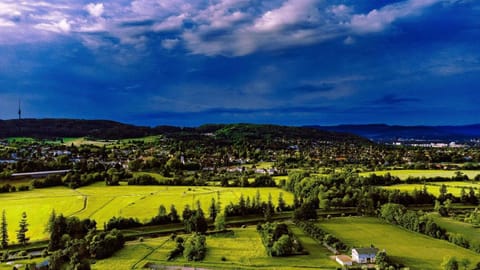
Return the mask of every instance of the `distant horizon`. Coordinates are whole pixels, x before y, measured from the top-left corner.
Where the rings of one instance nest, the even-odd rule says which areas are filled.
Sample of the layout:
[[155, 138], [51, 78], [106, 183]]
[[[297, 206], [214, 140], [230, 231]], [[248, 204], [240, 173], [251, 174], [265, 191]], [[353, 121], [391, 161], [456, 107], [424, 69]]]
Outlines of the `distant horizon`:
[[[40, 120], [47, 119], [70, 120], [76, 120], [99, 121], [111, 121], [123, 124], [138, 126], [148, 127], [152, 128], [160, 126], [185, 127], [189, 127], [193, 128], [202, 126], [207, 125], [218, 125], [241, 124], [268, 125], [288, 126], [295, 127], [304, 127], [315, 126], [324, 127], [347, 126], [381, 126], [381, 125], [393, 127], [393, 126], [410, 127], [429, 127], [450, 126], [454, 127], [469, 126], [475, 126], [480, 125], [480, 121], [475, 123], [459, 124], [414, 124], [410, 125], [400, 124], [378, 123], [349, 123], [327, 124], [310, 124], [292, 125], [279, 123], [259, 122], [242, 122], [244, 121], [236, 122], [204, 122], [197, 125], [187, 125], [165, 124], [160, 123], [151, 125], [145, 125], [121, 121], [113, 119], [95, 118], [78, 118], [56, 117], [51, 117], [35, 118], [27, 117], [20, 120]], [[4, 119], [0, 118], [0, 121], [12, 121], [19, 120], [18, 118], [14, 118]]]

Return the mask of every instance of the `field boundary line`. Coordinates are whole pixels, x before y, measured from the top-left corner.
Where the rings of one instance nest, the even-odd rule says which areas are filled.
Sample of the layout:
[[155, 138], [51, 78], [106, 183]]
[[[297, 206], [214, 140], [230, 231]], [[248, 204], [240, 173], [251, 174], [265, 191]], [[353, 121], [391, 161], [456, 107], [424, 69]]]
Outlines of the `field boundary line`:
[[116, 197], [112, 197], [111, 199], [106, 202], [101, 206], [91, 213], [88, 217], [89, 218], [90, 218], [95, 214], [101, 210], [113, 201]]
[[132, 265], [131, 269], [136, 269], [136, 266], [139, 264], [148, 257], [152, 254], [158, 249], [164, 246], [170, 239], [168, 238], [162, 243], [158, 246], [154, 248], [151, 247], [146, 245], [145, 246], [152, 250], [148, 253], [138, 261], [134, 264]]
[[75, 192], [81, 196], [83, 197], [83, 207], [79, 210], [74, 212], [67, 216], [70, 217], [76, 215], [80, 213], [86, 209], [87, 208], [88, 196], [88, 195], [82, 193], [77, 190], [74, 190], [74, 192]]

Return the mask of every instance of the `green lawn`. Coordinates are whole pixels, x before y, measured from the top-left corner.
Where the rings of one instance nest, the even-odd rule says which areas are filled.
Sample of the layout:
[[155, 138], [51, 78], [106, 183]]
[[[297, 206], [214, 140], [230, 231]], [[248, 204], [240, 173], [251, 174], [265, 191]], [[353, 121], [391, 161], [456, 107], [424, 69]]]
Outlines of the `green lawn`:
[[475, 241], [480, 242], [480, 228], [476, 228], [471, 224], [455, 220], [449, 217], [442, 217], [437, 213], [433, 213], [429, 215], [431, 216], [440, 227], [445, 228], [448, 232], [455, 233], [459, 233], [464, 235], [467, 239]]
[[[118, 186], [108, 187], [100, 183], [74, 190], [63, 187], [36, 189], [31, 191], [0, 194], [0, 211], [6, 210], [10, 242], [16, 242], [15, 234], [22, 211], [27, 211], [29, 230], [27, 234], [33, 241], [37, 240], [46, 239], [48, 235], [44, 231], [45, 225], [53, 208], [57, 214], [62, 213], [66, 216], [74, 215], [83, 218], [92, 218], [96, 220], [99, 228], [103, 228], [103, 223], [109, 220], [112, 216], [134, 217], [142, 221], [148, 220], [157, 214], [159, 205], [163, 204], [169, 212], [170, 205], [174, 204], [180, 216], [186, 204], [193, 205], [198, 199], [204, 211], [208, 216], [208, 209], [212, 198], [219, 199], [223, 208], [231, 202], [237, 203], [241, 195], [253, 198], [258, 190], [263, 201], [268, 200], [268, 194], [272, 195], [273, 204], [277, 204], [279, 193], [283, 193], [284, 200], [291, 205], [293, 201], [293, 195], [278, 188], [233, 188], [209, 187], [161, 186]], [[83, 207], [86, 199], [86, 208]]]
[[0, 194], [0, 211], [5, 210], [6, 214], [10, 241], [16, 241], [16, 236], [15, 232], [18, 228], [18, 224], [20, 220], [22, 211], [26, 211], [29, 225], [30, 224], [27, 236], [34, 240], [46, 239], [47, 235], [44, 231], [47, 221], [52, 209], [67, 216], [81, 209], [83, 205], [83, 200], [81, 196], [74, 191], [70, 189], [62, 187], [54, 187], [56, 188], [41, 189], [30, 191]]
[[94, 140], [90, 140], [86, 138], [82, 137], [79, 138], [70, 138], [66, 141], [64, 141], [64, 145], [70, 145], [72, 144], [76, 146], [87, 145], [102, 146], [111, 144], [117, 141], [108, 141]]
[[254, 166], [258, 169], [269, 169], [273, 167], [274, 163], [275, 162], [259, 162], [255, 164], [245, 164], [241, 166], [244, 166], [246, 168], [252, 168]]
[[133, 172], [133, 176], [148, 175], [154, 177], [157, 181], [162, 182], [164, 182], [166, 180], [173, 179], [173, 177], [166, 177], [162, 175], [157, 173], [147, 172]]
[[464, 258], [468, 258], [475, 263], [480, 261], [480, 255], [469, 250], [457, 246], [446, 241], [431, 238], [421, 234], [408, 231], [402, 228], [385, 223], [379, 219], [370, 217], [342, 217], [318, 222], [318, 225], [326, 231], [331, 233], [343, 241], [349, 246], [362, 247], [373, 245], [380, 249], [385, 249], [388, 255], [393, 261], [404, 264], [412, 269], [439, 269], [444, 257], [450, 256], [454, 256], [459, 259]]
[[[309, 251], [311, 255], [303, 255], [280, 258], [274, 258], [267, 256], [266, 252], [259, 235], [256, 231], [255, 226], [250, 226], [246, 228], [238, 228], [234, 229], [234, 235], [230, 235], [208, 236], [206, 241], [207, 245], [207, 252], [206, 257], [203, 262], [187, 262], [182, 256], [171, 262], [166, 261], [167, 254], [175, 245], [173, 241], [167, 241], [169, 237], [163, 237], [152, 239], [145, 239], [144, 243], [136, 242], [131, 242], [122, 250], [109, 259], [100, 261], [91, 268], [96, 270], [111, 269], [131, 269], [135, 264], [135, 269], [139, 269], [148, 262], [155, 263], [161, 265], [176, 265], [180, 266], [187, 265], [212, 269], [303, 269], [307, 268], [322, 269], [335, 269], [338, 265], [333, 261], [328, 258], [329, 254], [328, 251], [303, 234], [298, 228], [294, 227], [294, 232], [299, 238], [302, 243]], [[221, 261], [223, 256], [226, 261]], [[185, 238], [189, 236], [181, 236]]]
[[[432, 177], [453, 177], [458, 170], [384, 170], [386, 171], [376, 171], [366, 172], [360, 173], [360, 176], [367, 176], [371, 174], [382, 175], [389, 173], [393, 176], [396, 176], [403, 180], [407, 179], [409, 177], [423, 177], [427, 178]], [[461, 172], [469, 177], [469, 179], [473, 179], [476, 175], [480, 174], [480, 170], [459, 170]]]

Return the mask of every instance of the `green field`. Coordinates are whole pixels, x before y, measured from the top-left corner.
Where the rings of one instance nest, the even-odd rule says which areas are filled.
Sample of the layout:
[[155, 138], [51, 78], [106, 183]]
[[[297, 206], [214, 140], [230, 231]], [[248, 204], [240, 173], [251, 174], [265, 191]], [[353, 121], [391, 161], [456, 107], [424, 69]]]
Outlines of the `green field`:
[[47, 235], [44, 230], [49, 216], [53, 208], [58, 213], [62, 213], [66, 216], [74, 215], [83, 218], [92, 218], [96, 220], [99, 228], [103, 228], [103, 223], [107, 221], [114, 216], [135, 217], [142, 221], [146, 221], [157, 214], [159, 205], [163, 204], [169, 212], [170, 205], [174, 204], [180, 216], [186, 204], [193, 205], [198, 199], [206, 215], [212, 198], [219, 199], [223, 207], [231, 202], [237, 203], [241, 195], [253, 198], [258, 190], [263, 201], [268, 200], [268, 194], [272, 195], [273, 204], [277, 204], [279, 193], [283, 192], [285, 201], [290, 205], [293, 201], [293, 195], [278, 188], [233, 188], [209, 187], [161, 186], [120, 186], [106, 187], [103, 182], [74, 190], [63, 187], [37, 189], [30, 191], [0, 194], [1, 205], [0, 210], [5, 209], [7, 215], [7, 219], [10, 241], [16, 241], [15, 234], [22, 211], [27, 211], [29, 227], [28, 236], [33, 240], [47, 239]]
[[[450, 193], [457, 197], [461, 195], [462, 186], [468, 194], [469, 188], [472, 187], [476, 190], [476, 193], [478, 193], [480, 189], [480, 183], [474, 182], [448, 181], [450, 182], [425, 182], [427, 191], [435, 196], [439, 196], [440, 192], [440, 188], [443, 184], [447, 186], [447, 193]], [[385, 186], [384, 189], [394, 190], [396, 189], [401, 191], [412, 192], [416, 189], [417, 190], [423, 190], [424, 184], [397, 184], [399, 185]]]
[[365, 172], [358, 174], [361, 176], [368, 176], [372, 174], [380, 175], [384, 175], [389, 173], [393, 176], [399, 177], [400, 179], [405, 180], [409, 177], [423, 177], [427, 178], [432, 177], [451, 177], [455, 176], [455, 173], [459, 171], [466, 175], [471, 179], [480, 174], [480, 170], [387, 170], [383, 171], [377, 171]]
[[162, 175], [158, 173], [146, 172], [133, 172], [133, 175], [134, 177], [144, 175], [148, 175], [154, 177], [157, 181], [162, 182], [167, 181], [165, 180], [173, 179], [173, 177], [165, 177]]
[[82, 137], [78, 138], [69, 138], [66, 140], [64, 140], [64, 144], [67, 145], [72, 145], [72, 144], [76, 146], [87, 145], [102, 146], [111, 144], [117, 142], [115, 141], [106, 141], [96, 140], [92, 140]]
[[[187, 262], [182, 256], [171, 262], [166, 261], [167, 254], [174, 246], [174, 242], [168, 240], [168, 237], [163, 237], [152, 239], [147, 239], [143, 242], [131, 242], [122, 250], [117, 253], [111, 258], [106, 260], [99, 261], [91, 268], [100, 270], [107, 269], [131, 269], [135, 265], [135, 269], [139, 269], [148, 262], [155, 263], [161, 265], [176, 265], [180, 266], [187, 265], [212, 269], [303, 269], [307, 268], [324, 269], [334, 269], [338, 266], [333, 260], [329, 259], [329, 252], [324, 248], [305, 235], [296, 227], [292, 228], [294, 232], [310, 254], [279, 258], [272, 258], [267, 255], [260, 238], [254, 226], [249, 226], [251, 227], [234, 229], [234, 235], [224, 236], [208, 236], [206, 241], [207, 245], [207, 255], [203, 262]], [[226, 261], [221, 261], [223, 256]]]
[[380, 249], [385, 249], [389, 257], [395, 262], [404, 264], [412, 269], [439, 269], [444, 257], [454, 256], [459, 259], [468, 258], [472, 263], [476, 263], [480, 261], [480, 255], [469, 250], [457, 246], [446, 241], [435, 239], [421, 234], [408, 231], [402, 228], [385, 223], [379, 219], [370, 217], [346, 217], [342, 218], [331, 218], [333, 219], [318, 222], [318, 225], [326, 231], [331, 233], [343, 241], [349, 246], [362, 247], [373, 245]]
[[429, 215], [431, 216], [440, 227], [445, 228], [448, 232], [455, 233], [459, 233], [464, 235], [468, 240], [472, 240], [480, 243], [480, 228], [476, 228], [471, 224], [455, 220], [452, 218], [446, 217], [442, 217], [437, 213], [433, 213]]

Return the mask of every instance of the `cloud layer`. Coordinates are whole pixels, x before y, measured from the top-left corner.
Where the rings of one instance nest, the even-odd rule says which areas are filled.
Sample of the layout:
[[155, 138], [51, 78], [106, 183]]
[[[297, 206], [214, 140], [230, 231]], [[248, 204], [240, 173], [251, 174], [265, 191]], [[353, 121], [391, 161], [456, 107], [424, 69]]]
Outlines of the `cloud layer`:
[[263, 1], [241, 0], [128, 0], [106, 1], [78, 0], [22, 1], [0, 0], [0, 118], [14, 118], [21, 97], [26, 117], [55, 117], [106, 118], [149, 125], [164, 124], [195, 125], [207, 122], [263, 122], [293, 124], [359, 123], [380, 122], [407, 124], [477, 122], [480, 79], [480, 28], [477, 21], [480, 16], [480, 2], [468, 0], [279, 0]]
[[425, 9], [438, 4], [450, 4], [449, 0], [410, 0], [390, 4], [369, 10], [361, 10], [354, 3], [338, 4], [334, 1], [304, 0], [268, 1], [268, 3], [246, 0], [227, 0], [205, 1], [171, 0], [172, 1], [156, 0], [116, 1], [104, 2], [62, 1], [41, 2], [30, 0], [23, 1], [5, 0], [0, 5], [0, 43], [20, 43], [57, 38], [63, 35], [69, 35], [82, 40], [83, 44], [94, 49], [104, 46], [112, 46], [112, 39], [124, 45], [133, 45], [138, 48], [142, 48], [140, 43], [157, 42], [160, 48], [171, 49], [177, 46], [191, 53], [211, 56], [215, 55], [240, 56], [262, 51], [275, 50], [318, 43], [340, 38], [348, 45], [357, 36], [383, 31], [399, 20], [420, 15]]

